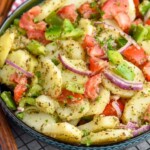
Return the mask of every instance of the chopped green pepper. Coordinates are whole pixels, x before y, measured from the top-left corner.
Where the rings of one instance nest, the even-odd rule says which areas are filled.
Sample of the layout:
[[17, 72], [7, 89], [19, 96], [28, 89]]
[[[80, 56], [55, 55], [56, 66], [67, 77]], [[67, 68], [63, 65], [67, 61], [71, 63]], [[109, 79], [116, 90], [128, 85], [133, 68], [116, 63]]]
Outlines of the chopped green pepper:
[[23, 107], [23, 109], [26, 104], [32, 105], [35, 105], [36, 101], [34, 98], [26, 97], [24, 97], [24, 99], [23, 97], [19, 103], [19, 107]]
[[115, 68], [113, 69], [115, 73], [116, 73], [122, 77], [128, 80], [133, 81], [135, 76], [135, 75], [133, 71], [129, 66], [124, 60], [122, 56], [119, 52], [115, 51], [108, 51], [108, 57], [110, 62], [114, 65], [115, 65]]
[[81, 85], [71, 82], [70, 82], [66, 85], [66, 89], [73, 92], [81, 94], [84, 94], [85, 89], [83, 85]]
[[140, 13], [144, 16], [150, 8], [150, 1], [146, 0], [145, 0], [139, 5], [139, 9]]
[[62, 38], [72, 37], [75, 38], [82, 36], [84, 32], [79, 28], [74, 28], [73, 24], [69, 21], [71, 20], [65, 19], [63, 23], [63, 29]]
[[11, 92], [7, 91], [5, 91], [1, 93], [1, 97], [3, 101], [4, 101], [8, 108], [12, 110], [16, 110], [16, 106], [14, 102], [12, 97]]
[[21, 121], [24, 117], [24, 112], [19, 112], [21, 113], [17, 113], [16, 115], [17, 119], [18, 117]]
[[57, 26], [52, 26], [48, 28], [45, 33], [45, 37], [47, 40], [51, 40], [52, 41], [60, 37], [62, 31], [61, 27]]
[[118, 51], [115, 51], [109, 50], [107, 53], [109, 61], [114, 64], [116, 65], [121, 63], [123, 61], [123, 57], [122, 56]]
[[137, 25], [132, 26], [131, 30], [133, 38], [139, 43], [143, 41], [147, 36], [148, 32], [148, 28], [147, 28], [141, 24]]
[[27, 96], [32, 97], [36, 97], [40, 95], [42, 90], [42, 87], [38, 84], [33, 84], [33, 87], [32, 85], [27, 94]]
[[63, 19], [59, 16], [58, 16], [56, 12], [52, 12], [45, 20], [48, 24], [56, 26], [62, 26], [63, 22]]
[[129, 67], [127, 63], [122, 63], [118, 65], [117, 65], [115, 69], [114, 69], [116, 73], [125, 79], [130, 80], [128, 81], [133, 81], [135, 76], [135, 75], [132, 69], [130, 68]]
[[45, 53], [45, 47], [40, 43], [38, 41], [32, 40], [32, 42], [31, 40], [27, 46], [28, 51], [35, 55], [44, 55]]

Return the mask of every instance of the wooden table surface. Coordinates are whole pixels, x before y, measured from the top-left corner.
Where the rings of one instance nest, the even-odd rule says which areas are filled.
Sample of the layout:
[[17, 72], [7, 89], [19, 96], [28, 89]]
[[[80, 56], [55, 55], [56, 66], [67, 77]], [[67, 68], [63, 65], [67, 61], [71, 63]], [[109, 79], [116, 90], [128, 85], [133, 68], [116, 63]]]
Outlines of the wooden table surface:
[[7, 16], [8, 13], [11, 7], [13, 2], [15, 1], [13, 0], [0, 0], [0, 26], [1, 24]]

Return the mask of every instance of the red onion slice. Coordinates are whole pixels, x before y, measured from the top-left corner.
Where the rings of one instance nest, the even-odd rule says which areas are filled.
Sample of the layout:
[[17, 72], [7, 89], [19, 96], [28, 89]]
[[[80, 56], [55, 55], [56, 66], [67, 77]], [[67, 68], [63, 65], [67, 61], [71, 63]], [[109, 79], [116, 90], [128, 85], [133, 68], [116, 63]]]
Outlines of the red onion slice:
[[131, 44], [132, 44], [129, 40], [125, 45], [118, 50], [118, 52], [123, 53], [123, 51], [127, 49]]
[[6, 64], [8, 64], [14, 68], [20, 71], [26, 75], [28, 77], [33, 77], [33, 74], [25, 70], [17, 65], [11, 61], [10, 60], [6, 60]]
[[120, 128], [124, 129], [128, 129], [135, 130], [139, 128], [139, 125], [136, 123], [132, 122], [128, 122], [127, 125], [123, 124], [120, 125]]
[[117, 112], [117, 116], [120, 118], [122, 115], [122, 113], [119, 107], [117, 102], [115, 100], [114, 102], [113, 100], [112, 105], [116, 111]]
[[119, 77], [107, 70], [108, 71], [104, 71], [104, 74], [106, 78], [119, 87], [126, 90], [142, 90], [143, 88], [143, 83], [138, 82], [140, 83], [130, 82]]
[[110, 25], [105, 22], [102, 22], [98, 21], [100, 22], [95, 22], [95, 25], [102, 24], [105, 26], [103, 27], [114, 31], [117, 32], [124, 37], [126, 38], [124, 39], [126, 39], [130, 42], [136, 47], [139, 49], [140, 49], [140, 47], [134, 39], [133, 41], [133, 38], [121, 30], [118, 29]]
[[76, 66], [75, 66], [68, 61], [65, 57], [59, 54], [59, 56], [58, 54], [59, 59], [63, 65], [64, 66], [69, 70], [77, 74], [88, 76], [91, 76], [92, 74], [92, 72], [87, 70], [87, 71], [81, 69], [77, 69]]
[[144, 125], [139, 128], [135, 130], [133, 130], [133, 136], [136, 136], [142, 133], [150, 130], [150, 125]]

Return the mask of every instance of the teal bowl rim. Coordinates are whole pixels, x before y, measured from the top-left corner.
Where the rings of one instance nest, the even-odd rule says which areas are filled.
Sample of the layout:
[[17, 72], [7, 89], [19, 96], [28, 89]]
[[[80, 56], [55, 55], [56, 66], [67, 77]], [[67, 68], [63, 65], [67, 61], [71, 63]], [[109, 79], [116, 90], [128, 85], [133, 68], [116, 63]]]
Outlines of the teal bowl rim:
[[[62, 142], [42, 134], [36, 131], [24, 123], [15, 116], [12, 111], [10, 111], [0, 97], [0, 103], [4, 111], [8, 117], [22, 129], [29, 134], [39, 140], [55, 147], [66, 150], [114, 150], [127, 148], [127, 147], [135, 145], [142, 141], [147, 139], [150, 138], [150, 131], [148, 131], [142, 134], [127, 140], [122, 142], [108, 145], [100, 146], [92, 146], [88, 147], [81, 145], [74, 145]], [[15, 18], [17, 18], [20, 16], [26, 11], [33, 6], [40, 3], [41, 2], [45, 0], [29, 0], [27, 1], [26, 1], [15, 11], [9, 16], [7, 18], [1, 26], [0, 29], [0, 35], [8, 28]], [[0, 85], [1, 92], [3, 90], [2, 86]]]

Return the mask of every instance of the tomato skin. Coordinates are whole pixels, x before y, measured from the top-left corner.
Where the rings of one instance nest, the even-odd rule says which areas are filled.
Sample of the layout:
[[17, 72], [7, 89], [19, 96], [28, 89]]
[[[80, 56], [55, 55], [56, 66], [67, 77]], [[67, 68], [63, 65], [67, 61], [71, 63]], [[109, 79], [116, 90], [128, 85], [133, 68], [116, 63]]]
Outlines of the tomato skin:
[[74, 10], [76, 9], [74, 4], [72, 4], [70, 5], [64, 6], [64, 7], [59, 10], [58, 10], [57, 14], [63, 18], [64, 19], [68, 19], [72, 22], [75, 22], [77, 18], [78, 15], [76, 11]]
[[133, 45], [129, 47], [123, 52], [123, 55], [126, 59], [134, 64], [139, 67], [144, 64], [147, 60], [147, 57], [143, 49], [142, 48], [138, 49], [134, 46]]
[[27, 35], [29, 39], [33, 39], [38, 40], [38, 41], [43, 43], [43, 44], [47, 43], [44, 41], [46, 41], [44, 33], [46, 29], [46, 23], [43, 21], [36, 23], [33, 21], [36, 16], [41, 12], [41, 8], [38, 6], [36, 6], [34, 7], [27, 12], [23, 14], [20, 20], [19, 25], [19, 26], [27, 31]]
[[120, 27], [123, 29], [121, 30], [128, 31], [129, 27], [130, 27], [131, 23], [130, 17], [128, 16], [128, 12], [127, 12], [129, 7], [129, 3], [128, 0], [107, 0], [102, 7], [103, 8], [101, 8], [104, 13], [103, 18], [106, 19], [115, 19]]
[[27, 35], [29, 39], [34, 39], [44, 44], [45, 45], [49, 43], [51, 41], [46, 40], [45, 35], [46, 34], [42, 31], [38, 30], [34, 30], [30, 31], [27, 31]]
[[[114, 102], [111, 100], [109, 104], [108, 103], [104, 110], [102, 114], [106, 116], [114, 116], [119, 117], [116, 110], [113, 106], [112, 103]], [[119, 100], [117, 101], [115, 101], [118, 105], [121, 112], [123, 112], [124, 108], [124, 104]]]
[[146, 25], [150, 25], [150, 19], [148, 19], [145, 23]]
[[150, 62], [148, 62], [143, 66], [142, 71], [143, 69], [143, 73], [147, 81], [150, 81]]
[[118, 24], [122, 29], [123, 30], [125, 31], [129, 29], [131, 25], [131, 21], [128, 15], [126, 14], [128, 13], [120, 12], [118, 14], [114, 16], [114, 18], [117, 22]]
[[73, 104], [80, 103], [84, 98], [84, 96], [82, 94], [74, 93], [65, 89], [63, 89], [61, 95], [56, 99], [60, 102], [66, 104]]
[[103, 18], [106, 19], [111, 19], [120, 12], [124, 12], [127, 13], [129, 2], [128, 4], [128, 0], [122, 0], [124, 1], [120, 0], [108, 0], [103, 4], [102, 8], [101, 8], [104, 13]]
[[27, 86], [23, 84], [17, 84], [14, 90], [14, 99], [17, 104], [21, 99], [24, 93], [27, 89]]
[[108, 62], [98, 58], [94, 57], [93, 59], [91, 56], [89, 60], [90, 64], [90, 70], [93, 72], [101, 72], [103, 69], [108, 67]]
[[84, 18], [88, 19], [88, 18], [92, 17], [90, 16], [97, 13], [97, 12], [95, 8], [91, 8], [90, 3], [87, 2], [87, 3], [82, 4], [78, 10], [79, 12], [83, 17]]
[[86, 50], [87, 50], [88, 55], [92, 57], [100, 57], [104, 55], [104, 51], [103, 50], [98, 44], [94, 38], [88, 35], [86, 35], [83, 42], [82, 47]]
[[10, 76], [10, 81], [14, 82], [15, 84], [16, 82], [16, 85], [14, 89], [14, 99], [17, 104], [18, 104], [22, 97], [24, 93], [25, 91], [26, 93], [27, 87], [27, 77], [24, 75], [20, 75], [17, 73], [15, 73]]
[[100, 88], [99, 85], [101, 82], [101, 74], [96, 74], [98, 75], [95, 75], [89, 78], [90, 79], [86, 82], [85, 87], [85, 94], [84, 92], [85, 97], [86, 97], [93, 101], [96, 100], [97, 96], [98, 98], [99, 88]]

